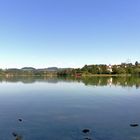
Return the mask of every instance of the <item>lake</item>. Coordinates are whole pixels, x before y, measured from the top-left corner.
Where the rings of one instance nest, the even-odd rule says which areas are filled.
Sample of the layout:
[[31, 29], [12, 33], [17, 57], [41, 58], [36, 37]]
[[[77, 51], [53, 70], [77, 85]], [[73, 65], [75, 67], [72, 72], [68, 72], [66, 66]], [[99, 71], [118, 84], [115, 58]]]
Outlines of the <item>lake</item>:
[[[17, 135], [22, 140], [89, 140], [140, 140], [140, 126], [132, 127], [129, 125], [135, 123], [140, 124], [140, 77], [103, 77], [81, 78], [78, 79], [69, 77], [63, 77], [58, 78], [54, 77], [50, 78], [38, 77], [24, 77], [2, 78], [1, 76], [0, 81], [0, 140], [15, 140]], [[90, 131], [87, 133], [82, 133], [83, 129], [87, 129]]]

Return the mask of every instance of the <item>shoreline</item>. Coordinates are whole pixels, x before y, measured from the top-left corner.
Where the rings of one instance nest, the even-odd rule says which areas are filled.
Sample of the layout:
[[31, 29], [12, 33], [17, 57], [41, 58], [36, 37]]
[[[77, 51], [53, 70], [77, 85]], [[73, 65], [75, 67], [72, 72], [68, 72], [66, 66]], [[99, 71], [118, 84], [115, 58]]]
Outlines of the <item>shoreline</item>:
[[9, 74], [7, 75], [0, 75], [0, 77], [65, 77], [63, 76], [70, 77], [75, 77], [79, 78], [84, 77], [126, 77], [135, 76], [137, 75], [127, 74], [82, 74], [81, 76], [71, 75], [59, 75], [55, 74], [41, 75], [24, 75], [20, 74], [22, 75], [18, 74], [20, 75]]
[[83, 75], [80, 77], [129, 77], [134, 75], [128, 74], [91, 74], [93, 75], [88, 74], [87, 75]]

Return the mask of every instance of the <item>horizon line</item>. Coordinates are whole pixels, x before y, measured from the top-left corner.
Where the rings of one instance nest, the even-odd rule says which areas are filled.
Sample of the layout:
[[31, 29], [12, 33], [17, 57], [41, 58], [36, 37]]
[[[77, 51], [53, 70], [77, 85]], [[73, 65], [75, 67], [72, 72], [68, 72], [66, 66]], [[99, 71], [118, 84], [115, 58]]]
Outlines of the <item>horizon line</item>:
[[[77, 67], [79, 66], [71, 67], [73, 66], [67, 67], [54, 66], [42, 67], [30, 66], [16, 67], [0, 67], [0, 69], [17, 69], [28, 68], [41, 69], [54, 68], [59, 68], [57, 69], [66, 68], [64, 69], [69, 68], [81, 68], [85, 66], [86, 65], [88, 66], [93, 65], [108, 65], [106, 66], [113, 65], [117, 65], [126, 64], [130, 64], [135, 65], [135, 63], [129, 62], [130, 63], [124, 62], [122, 62], [120, 63], [108, 64], [104, 63], [100, 63], [96, 64], [98, 63], [94, 64], [86, 64], [82, 66], [80, 67], [81, 66]], [[139, 61], [134, 61], [137, 62]]]

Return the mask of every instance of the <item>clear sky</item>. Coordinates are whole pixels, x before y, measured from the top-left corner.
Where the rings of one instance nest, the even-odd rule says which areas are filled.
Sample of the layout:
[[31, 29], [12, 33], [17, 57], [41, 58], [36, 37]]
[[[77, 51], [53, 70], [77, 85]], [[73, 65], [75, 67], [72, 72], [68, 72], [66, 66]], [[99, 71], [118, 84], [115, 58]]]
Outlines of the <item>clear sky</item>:
[[140, 61], [140, 0], [0, 0], [0, 68], [8, 68], [15, 67], [20, 68], [26, 66], [32, 66], [37, 68], [54, 66], [61, 67], [81, 67], [87, 64], [92, 64], [101, 63], [112, 64], [124, 62], [129, 59], [133, 62], [137, 60]]

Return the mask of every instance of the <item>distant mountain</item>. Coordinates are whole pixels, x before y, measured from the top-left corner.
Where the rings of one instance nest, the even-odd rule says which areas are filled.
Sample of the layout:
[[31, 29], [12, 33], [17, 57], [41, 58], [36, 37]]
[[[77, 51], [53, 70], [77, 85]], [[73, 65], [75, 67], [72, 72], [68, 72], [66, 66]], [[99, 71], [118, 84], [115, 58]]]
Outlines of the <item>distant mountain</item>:
[[36, 69], [32, 67], [24, 67], [20, 70], [27, 71], [35, 71]]
[[69, 70], [73, 68], [62, 68], [52, 67], [44, 68], [36, 69], [32, 67], [24, 67], [20, 69], [23, 71], [36, 71], [40, 72], [45, 71], [52, 72], [56, 72], [64, 70]]
[[46, 70], [50, 72], [57, 72], [58, 70], [58, 68], [56, 67], [48, 67]]

